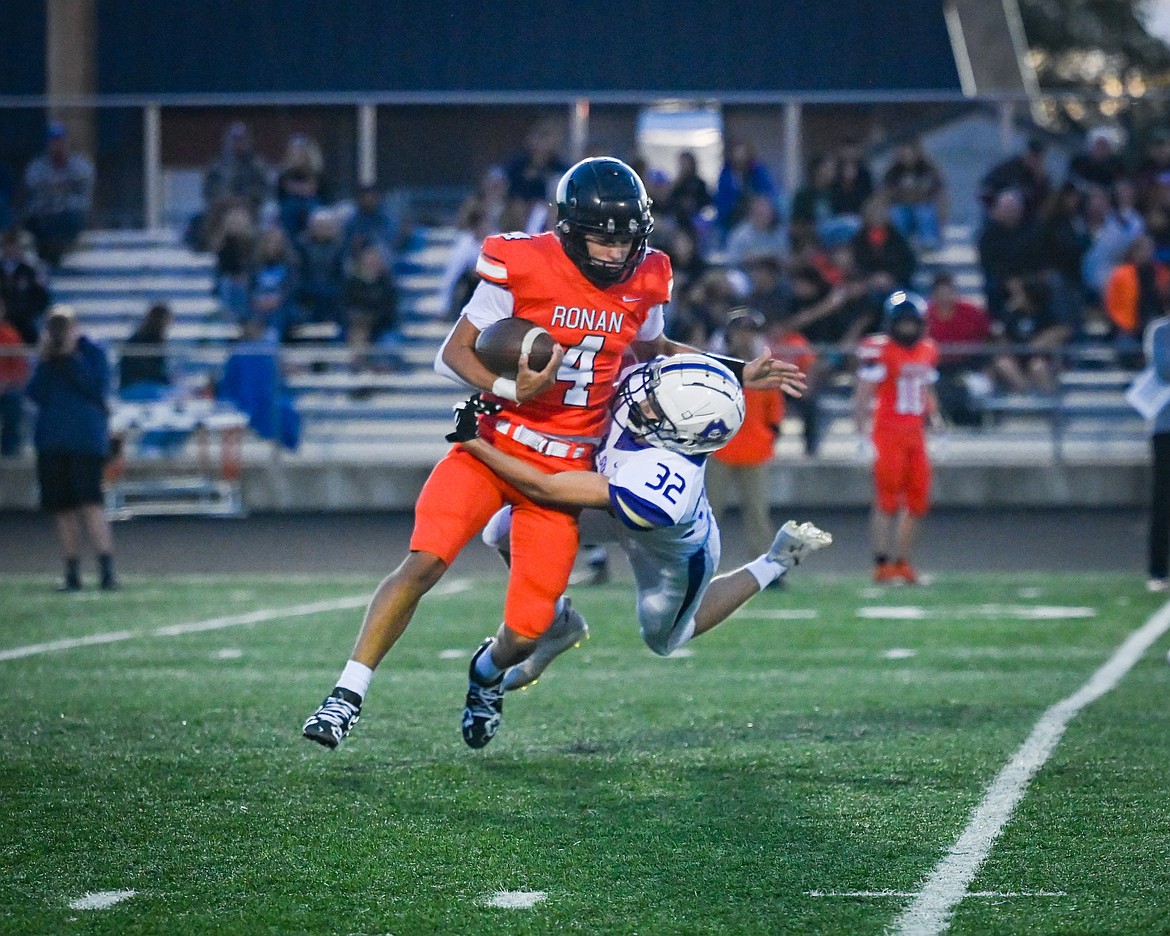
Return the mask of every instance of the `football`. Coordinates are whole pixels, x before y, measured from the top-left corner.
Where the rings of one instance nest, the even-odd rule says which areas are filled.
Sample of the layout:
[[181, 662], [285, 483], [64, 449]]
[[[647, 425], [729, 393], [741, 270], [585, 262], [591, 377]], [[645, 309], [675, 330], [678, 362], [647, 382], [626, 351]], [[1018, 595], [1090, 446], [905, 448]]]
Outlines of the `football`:
[[527, 351], [529, 368], [542, 371], [550, 361], [555, 343], [547, 330], [523, 318], [508, 317], [490, 325], [478, 335], [474, 348], [477, 357], [489, 371], [505, 378], [515, 378], [521, 353]]

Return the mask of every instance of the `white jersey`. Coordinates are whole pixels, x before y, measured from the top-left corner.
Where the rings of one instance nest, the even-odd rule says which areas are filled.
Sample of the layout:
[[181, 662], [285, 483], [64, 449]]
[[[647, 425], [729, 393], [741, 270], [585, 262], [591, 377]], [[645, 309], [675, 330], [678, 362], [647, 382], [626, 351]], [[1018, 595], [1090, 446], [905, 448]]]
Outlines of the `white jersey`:
[[644, 641], [657, 653], [669, 654], [693, 635], [694, 613], [720, 561], [721, 545], [718, 526], [714, 522], [705, 489], [705, 455], [690, 456], [639, 442], [623, 428], [625, 404], [621, 404], [596, 459], [596, 469], [609, 480], [611, 511], [619, 525], [619, 539], [631, 563], [637, 586], [638, 616]]

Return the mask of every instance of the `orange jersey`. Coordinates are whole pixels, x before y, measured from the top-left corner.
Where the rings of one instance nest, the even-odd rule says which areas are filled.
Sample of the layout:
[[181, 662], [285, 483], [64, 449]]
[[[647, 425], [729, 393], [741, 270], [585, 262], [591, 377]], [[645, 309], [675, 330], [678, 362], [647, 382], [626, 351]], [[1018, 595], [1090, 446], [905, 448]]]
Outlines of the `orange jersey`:
[[627, 281], [604, 290], [590, 283], [566, 255], [555, 232], [532, 235], [514, 233], [487, 237], [476, 268], [481, 278], [511, 292], [514, 315], [542, 326], [567, 350], [554, 386], [539, 396], [521, 404], [503, 401], [505, 418], [550, 436], [599, 442], [606, 427], [623, 356], [654, 308], [670, 300], [672, 273], [668, 257], [652, 249]]
[[933, 340], [924, 337], [909, 348], [899, 344], [884, 334], [876, 334], [865, 339], [859, 349], [858, 379], [876, 385], [873, 423], [875, 436], [884, 431], [923, 430], [927, 416], [927, 388], [937, 380], [938, 349]]

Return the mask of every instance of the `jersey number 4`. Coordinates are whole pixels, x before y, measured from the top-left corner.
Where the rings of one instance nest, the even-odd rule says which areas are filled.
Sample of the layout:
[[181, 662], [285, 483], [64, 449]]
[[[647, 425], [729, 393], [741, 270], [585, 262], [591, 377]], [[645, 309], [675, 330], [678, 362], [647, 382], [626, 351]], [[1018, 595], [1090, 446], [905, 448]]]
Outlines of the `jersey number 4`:
[[589, 387], [594, 383], [595, 377], [594, 367], [596, 356], [601, 350], [605, 341], [605, 335], [586, 335], [578, 344], [566, 350], [564, 357], [557, 372], [557, 380], [573, 384], [565, 393], [563, 401], [567, 406], [585, 407], [589, 406]]

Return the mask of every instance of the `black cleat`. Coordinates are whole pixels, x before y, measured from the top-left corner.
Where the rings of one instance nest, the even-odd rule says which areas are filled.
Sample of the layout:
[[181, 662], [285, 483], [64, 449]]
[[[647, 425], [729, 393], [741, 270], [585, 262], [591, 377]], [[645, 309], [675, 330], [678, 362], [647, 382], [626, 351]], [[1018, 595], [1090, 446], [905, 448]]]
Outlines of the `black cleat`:
[[360, 716], [361, 699], [356, 693], [337, 686], [315, 712], [307, 720], [302, 729], [304, 737], [331, 749], [336, 748], [358, 721]]
[[485, 686], [480, 683], [475, 670], [477, 660], [484, 652], [490, 652], [495, 638], [488, 638], [480, 646], [472, 658], [469, 669], [469, 685], [461, 725], [463, 738], [468, 746], [478, 749], [484, 747], [494, 737], [501, 723], [505, 690], [502, 676], [493, 684]]

